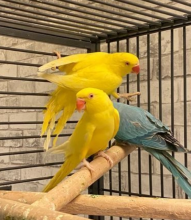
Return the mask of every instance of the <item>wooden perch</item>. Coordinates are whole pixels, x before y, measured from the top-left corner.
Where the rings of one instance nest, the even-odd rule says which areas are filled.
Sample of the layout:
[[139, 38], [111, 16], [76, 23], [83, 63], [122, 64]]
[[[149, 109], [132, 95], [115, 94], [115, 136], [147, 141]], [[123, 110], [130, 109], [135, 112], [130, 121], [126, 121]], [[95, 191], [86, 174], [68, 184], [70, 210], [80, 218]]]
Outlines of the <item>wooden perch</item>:
[[[106, 196], [98, 195], [100, 196], [90, 195], [80, 195], [75, 199], [60, 210], [66, 213], [75, 214], [83, 214], [92, 215], [107, 216], [130, 217], [141, 218], [139, 217], [147, 218], [187, 220], [190, 219], [191, 213], [191, 200], [179, 199], [174, 199], [152, 198], [137, 197], [111, 196]], [[12, 200], [30, 204], [44, 196], [44, 193], [22, 192], [0, 191], [0, 198], [8, 199], [12, 199]]]
[[[57, 186], [47, 193], [44, 197], [37, 201], [32, 204], [32, 206], [42, 207], [46, 207], [48, 209], [55, 210], [59, 210], [71, 201], [98, 179], [111, 168], [110, 165], [107, 160], [102, 157], [98, 157], [90, 163], [94, 171], [91, 177], [91, 175], [90, 171], [88, 169], [84, 167], [74, 174], [63, 181]], [[125, 157], [133, 151], [136, 147], [131, 145], [127, 145], [123, 147], [115, 146], [111, 147], [106, 153], [110, 156], [113, 161], [113, 165], [115, 165], [119, 162]]]
[[62, 211], [67, 213], [78, 214], [82, 213], [87, 215], [110, 216], [126, 217], [130, 217], [141, 218], [139, 217], [147, 218], [168, 219], [187, 220], [191, 220], [191, 200], [175, 199], [151, 198], [136, 197], [114, 196], [105, 196], [99, 195], [101, 196], [89, 195], [80, 195], [70, 203], [61, 210]]
[[4, 199], [0, 199], [0, 218], [1, 220], [6, 219], [23, 220], [25, 219], [32, 220], [36, 219], [41, 220], [85, 220], [86, 218], [81, 217], [68, 214], [50, 210], [45, 207], [43, 209], [42, 207], [38, 208], [33, 206], [17, 202]]

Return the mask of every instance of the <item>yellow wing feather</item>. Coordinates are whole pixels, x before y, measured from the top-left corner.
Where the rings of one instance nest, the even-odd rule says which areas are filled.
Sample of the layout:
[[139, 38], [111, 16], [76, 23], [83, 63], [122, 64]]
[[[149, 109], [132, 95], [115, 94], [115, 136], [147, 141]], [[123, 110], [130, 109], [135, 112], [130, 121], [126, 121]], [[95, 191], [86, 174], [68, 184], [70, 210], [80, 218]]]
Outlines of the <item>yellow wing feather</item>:
[[63, 66], [69, 64], [76, 63], [86, 58], [88, 54], [77, 54], [73, 55], [65, 57], [55, 60], [54, 60], [50, 62], [45, 64], [38, 69], [41, 73], [42, 72], [49, 69], [54, 68], [61, 66]]

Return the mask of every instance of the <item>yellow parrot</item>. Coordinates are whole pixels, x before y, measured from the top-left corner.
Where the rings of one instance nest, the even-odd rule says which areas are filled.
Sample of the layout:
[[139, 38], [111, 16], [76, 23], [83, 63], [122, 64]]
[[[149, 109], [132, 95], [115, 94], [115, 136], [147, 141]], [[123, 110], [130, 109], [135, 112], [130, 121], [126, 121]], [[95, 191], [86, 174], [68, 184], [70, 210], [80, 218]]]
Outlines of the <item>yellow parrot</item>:
[[109, 141], [114, 137], [118, 130], [120, 120], [118, 111], [114, 108], [112, 103], [107, 94], [101, 90], [93, 88], [85, 88], [77, 93], [76, 107], [80, 112], [83, 108], [84, 112], [73, 133], [66, 142], [59, 146], [51, 148], [48, 152], [55, 153], [64, 153], [65, 157], [65, 161], [59, 170], [44, 189], [43, 191], [46, 192], [53, 188], [61, 181], [82, 161], [87, 168], [93, 173], [93, 169], [87, 160], [85, 159], [92, 155], [97, 154], [107, 159], [112, 167], [113, 162], [111, 158], [103, 152], [107, 147]]
[[[128, 53], [115, 53], [111, 54], [100, 52], [95, 52], [97, 53], [79, 54], [73, 55], [61, 58], [50, 62], [44, 65], [39, 68], [39, 76], [40, 76], [58, 85], [57, 89], [51, 94], [51, 97], [46, 106], [47, 110], [45, 112], [41, 135], [43, 135], [47, 130], [47, 138], [45, 142], [44, 147], [47, 151], [49, 145], [51, 133], [57, 136], [56, 137], [53, 142], [53, 146], [55, 146], [58, 136], [62, 130], [67, 121], [71, 116], [75, 109], [75, 97], [77, 92], [84, 88], [88, 88], [89, 87], [101, 89], [109, 95], [110, 94], [116, 98], [124, 97], [126, 98], [135, 95], [140, 94], [139, 92], [130, 94], [116, 94], [115, 89], [121, 85], [123, 76], [130, 73], [134, 73], [138, 74], [140, 70], [139, 63], [139, 59], [135, 55]], [[58, 67], [60, 71], [67, 73], [64, 75], [42, 73], [44, 71]], [[63, 111], [60, 117], [56, 126], [55, 125], [55, 116], [62, 111]]]

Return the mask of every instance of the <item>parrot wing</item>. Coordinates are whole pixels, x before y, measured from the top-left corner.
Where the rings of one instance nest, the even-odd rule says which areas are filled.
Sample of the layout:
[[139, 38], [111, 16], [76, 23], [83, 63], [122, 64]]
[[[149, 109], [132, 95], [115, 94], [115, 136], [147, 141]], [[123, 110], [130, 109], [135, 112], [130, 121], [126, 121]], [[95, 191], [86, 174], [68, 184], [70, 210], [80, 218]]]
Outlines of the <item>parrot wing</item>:
[[38, 75], [41, 77], [46, 79], [51, 82], [56, 84], [61, 87], [72, 90], [77, 92], [78, 91], [82, 89], [88, 87], [92, 87], [87, 85], [98, 83], [96, 82], [98, 81], [91, 79], [93, 80], [89, 79], [80, 77], [75, 74], [69, 75], [61, 75], [45, 73], [40, 73], [39, 71]]
[[61, 87], [78, 92], [80, 90], [84, 88], [88, 88], [92, 87], [93, 88], [97, 88], [102, 90], [109, 94], [113, 91], [113, 89], [118, 87], [120, 84], [122, 80], [122, 78], [111, 72], [105, 67], [96, 67], [100, 70], [88, 68], [88, 70], [86, 71], [79, 71], [78, 73], [74, 74], [63, 75], [44, 73], [38, 72], [38, 75], [43, 78], [44, 78], [49, 81], [56, 84]]
[[39, 67], [39, 72], [42, 72], [52, 68], [57, 68], [55, 67], [63, 66], [68, 64], [77, 63], [82, 60], [86, 58], [89, 55], [87, 54], [75, 54], [77, 55], [73, 55], [65, 57], [55, 60], [52, 61], [43, 65], [44, 66]]
[[161, 150], [175, 150], [175, 146], [173, 144], [172, 146], [166, 142], [166, 140], [162, 135], [165, 133], [170, 133], [170, 131], [167, 126], [166, 126], [160, 121], [153, 116], [148, 112], [140, 108], [119, 103], [114, 102], [114, 107], [119, 111], [120, 117], [120, 125], [119, 130], [115, 138], [119, 140], [127, 141], [133, 144], [141, 145], [143, 146]]

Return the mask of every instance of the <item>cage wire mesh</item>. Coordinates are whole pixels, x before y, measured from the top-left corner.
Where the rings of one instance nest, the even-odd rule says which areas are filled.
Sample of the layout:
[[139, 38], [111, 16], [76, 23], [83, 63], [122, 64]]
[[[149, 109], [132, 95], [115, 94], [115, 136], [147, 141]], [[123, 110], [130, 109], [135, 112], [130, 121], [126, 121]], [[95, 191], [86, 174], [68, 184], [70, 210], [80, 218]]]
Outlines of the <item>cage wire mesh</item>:
[[[56, 58], [53, 51], [57, 50], [66, 55], [98, 51], [109, 52], [130, 52], [136, 54], [140, 59], [141, 72], [138, 76], [128, 75], [124, 80], [118, 91], [123, 92], [131, 92], [140, 91], [141, 95], [131, 105], [139, 106], [147, 110], [160, 119], [169, 126], [177, 139], [187, 148], [191, 140], [191, 94], [189, 85], [191, 81], [191, 50], [190, 37], [191, 5], [190, 1], [176, 0], [170, 1], [142, 0], [132, 1], [126, 0], [116, 1], [84, 0], [80, 1], [68, 0], [40, 1], [32, 0], [28, 1], [0, 0], [0, 112], [0, 187], [10, 187], [14, 190], [41, 191], [44, 185], [55, 173], [63, 160], [62, 156], [54, 156], [44, 157], [42, 145], [45, 136], [40, 139], [40, 133], [43, 117], [42, 111], [50, 93], [55, 87], [51, 83], [36, 77], [37, 68], [43, 64]], [[98, 194], [176, 198], [188, 198], [176, 183], [171, 174], [155, 159], [141, 149], [137, 149], [89, 188], [89, 193]], [[67, 139], [72, 132], [80, 115], [75, 113], [58, 139], [60, 143]], [[189, 169], [191, 169], [190, 155], [174, 153], [172, 155]], [[105, 219], [120, 219], [115, 217], [105, 217]], [[122, 98], [120, 102], [126, 102]]]

